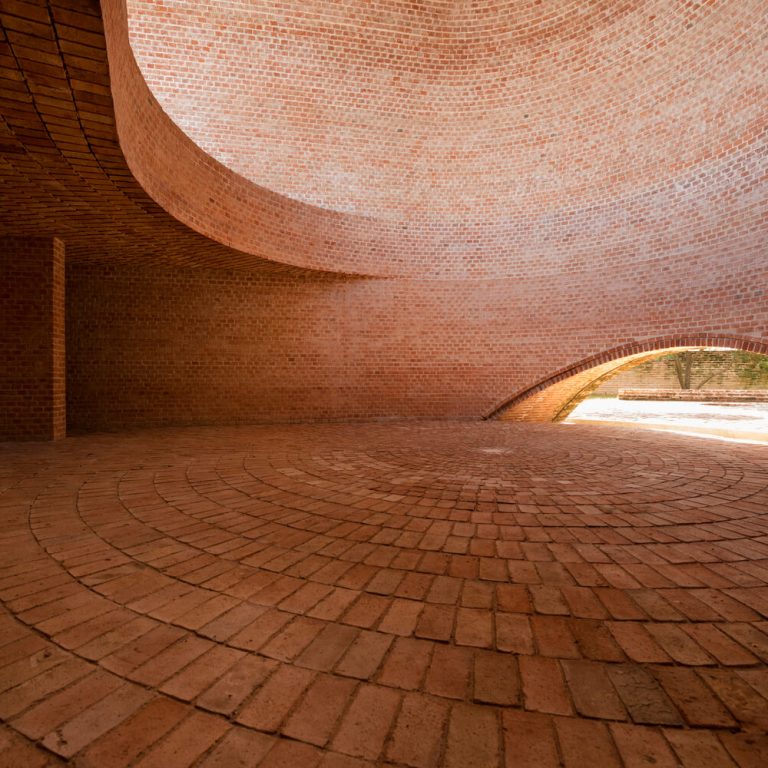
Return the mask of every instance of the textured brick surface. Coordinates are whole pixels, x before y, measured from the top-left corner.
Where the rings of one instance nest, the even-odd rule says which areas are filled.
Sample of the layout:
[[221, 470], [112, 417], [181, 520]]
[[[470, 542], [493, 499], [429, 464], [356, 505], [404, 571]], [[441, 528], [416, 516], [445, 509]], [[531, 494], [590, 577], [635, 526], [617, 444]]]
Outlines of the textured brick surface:
[[768, 617], [767, 462], [763, 448], [606, 427], [424, 421], [419, 424], [181, 428], [72, 438], [49, 444], [6, 444], [0, 472], [0, 718], [0, 764], [44, 765], [53, 756], [82, 766], [406, 766], [410, 768], [584, 765], [761, 765], [768, 725]]
[[65, 392], [65, 307], [64, 244], [58, 239], [5, 237], [0, 236], [0, 440], [37, 439], [58, 439], [66, 435]]
[[[219, 169], [209, 160], [198, 177], [202, 189], [247, 191], [245, 177], [256, 183], [264, 228], [263, 247], [272, 247], [281, 210], [284, 247], [295, 237], [294, 260], [387, 274], [500, 275], [540, 268], [577, 272], [589, 264], [694, 257], [714, 247], [723, 229], [739, 233], [738, 252], [758, 244], [765, 193], [762, 183], [766, 54], [758, 36], [766, 17], [762, 0], [670, 4], [664, 0], [541, 3], [537, 0], [504, 0], [495, 3], [363, 1], [208, 2], [168, 6], [144, 0], [128, 3], [132, 45], [151, 90], [185, 133], [223, 164]], [[125, 74], [117, 89], [129, 91], [143, 107], [129, 116], [131, 153], [144, 177], [183, 220], [200, 222], [247, 248], [253, 247], [237, 220], [224, 222], [220, 202], [185, 188], [168, 189], [168, 174], [180, 151], [163, 156], [138, 144], [147, 131], [193, 158], [193, 148], [180, 146]], [[311, 223], [303, 243], [300, 227]], [[607, 302], [612, 288], [602, 281]]]
[[[125, 0], [4, 0], [0, 6], [0, 199], [3, 402], [39, 381], [28, 366], [45, 361], [44, 435], [30, 417], [2, 436], [56, 436], [64, 431], [64, 346], [69, 424], [79, 431], [204, 424], [220, 426], [84, 435], [51, 445], [3, 444], [0, 475], [0, 765], [321, 767], [326, 768], [598, 765], [763, 765], [768, 689], [766, 458], [761, 448], [632, 431], [508, 423], [418, 422], [383, 425], [221, 426], [259, 422], [488, 416], [531, 421], [557, 420], [600, 381], [667, 348], [715, 345], [768, 353], [764, 99], [764, 3], [754, 0], [718, 2], [472, 3], [318, 2], [161, 4], [130, 0], [131, 51]], [[249, 147], [237, 146], [238, 110], [248, 110]], [[248, 52], [247, 94], [234, 55]], [[44, 327], [44, 356], [28, 339]], [[67, 254], [65, 342], [63, 246]]]
[[[765, 189], [758, 89], [749, 84], [765, 80], [764, 48], [754, 38], [764, 10], [757, 0], [671, 8], [655, 2], [550, 13], [535, 5], [452, 6], [412, 9], [408, 30], [429, 29], [414, 65], [436, 51], [424, 79], [385, 85], [376, 74], [356, 108], [360, 116], [395, 87], [398, 109], [351, 139], [340, 94], [353, 84], [345, 39], [344, 78], [334, 82], [329, 60], [318, 69], [341, 89], [333, 98], [346, 155], [381, 145], [370, 136], [382, 130], [405, 148], [420, 123], [413, 95], [452, 111], [487, 98], [466, 83], [491, 74], [470, 55], [481, 34], [500, 42], [492, 70], [520, 47], [510, 42], [529, 28], [534, 77], [493, 82], [493, 107], [516, 117], [504, 127], [484, 113], [482, 135], [493, 136], [493, 153], [479, 151], [474, 106], [463, 120], [440, 120], [440, 127], [472, 137], [423, 141], [415, 160], [430, 169], [430, 183], [396, 169], [407, 157], [387, 149], [388, 169], [355, 159], [355, 173], [390, 172], [398, 179], [397, 211], [377, 200], [377, 214], [361, 216], [309, 205], [255, 185], [211, 159], [173, 127], [141, 79], [128, 46], [123, 0], [31, 3], [9, 0], [2, 8], [2, 195], [0, 233], [62, 238], [68, 257], [68, 367], [70, 422], [77, 429], [173, 424], [393, 417], [476, 417], [508, 406], [507, 416], [545, 420], [556, 418], [583, 389], [631, 355], [686, 344], [718, 344], [765, 352]], [[220, 33], [230, 35], [240, 24], [257, 23], [247, 45], [259, 50], [268, 34], [281, 41], [304, 40], [290, 73], [306, 100], [304, 64], [314, 59], [330, 18], [382, 53], [395, 70], [412, 71], [389, 44], [377, 49], [405, 20], [397, 4], [374, 2], [360, 11], [352, 1], [333, 5], [281, 6], [279, 25], [253, 22], [270, 12], [268, 3], [249, 4], [249, 14], [230, 13], [219, 3], [205, 18], [223, 14]], [[130, 4], [135, 44], [153, 88], [168, 99], [167, 69], [185, 56], [183, 98], [200, 97], [199, 62], [182, 39], [189, 5], [164, 11], [137, 1]], [[290, 183], [322, 178], [315, 166], [325, 142], [313, 128], [307, 135], [318, 155], [289, 152], [308, 166], [278, 177]], [[465, 165], [487, 160], [512, 164], [516, 180], [532, 187], [524, 194], [501, 173], [482, 172], [480, 188], [473, 187]], [[600, 116], [569, 135], [572, 96]], [[555, 162], [560, 151], [573, 155], [596, 130], [608, 132], [588, 141], [589, 164]], [[539, 171], [526, 173], [522, 156], [552, 172], [569, 189], [550, 189]], [[608, 73], [577, 63], [598, 50], [614, 63]], [[466, 82], [448, 98], [437, 85], [447, 73]], [[536, 82], [547, 83], [545, 101], [518, 102]], [[439, 185], [458, 171], [464, 179], [451, 196]], [[645, 89], [665, 61], [662, 93]], [[586, 20], [596, 41], [578, 38], [576, 19]], [[504, 130], [527, 133], [502, 152]], [[564, 82], [569, 71], [589, 90], [590, 98]], [[616, 87], [630, 100], [605, 113]], [[148, 62], [152, 55], [174, 42], [170, 60]], [[623, 48], [633, 29], [649, 46]], [[279, 168], [275, 153], [258, 152], [272, 173]], [[209, 88], [217, 75], [206, 73], [205, 106], [215, 108]], [[647, 113], [632, 99], [641, 93], [655, 105]], [[269, 103], [286, 107], [295, 102], [281, 92]], [[370, 280], [350, 274], [398, 276], [410, 279]], [[103, 24], [108, 28], [112, 79], [108, 69]], [[626, 156], [627, 144], [646, 158], [638, 163]], [[385, 193], [386, 186], [366, 182], [360, 189]], [[177, 217], [170, 216], [141, 188], [139, 182]], [[342, 173], [337, 189], [356, 189]], [[282, 141], [293, 135], [284, 125], [275, 135]], [[650, 70], [637, 70], [640, 49]], [[422, 204], [404, 203], [416, 189]], [[311, 125], [325, 121], [313, 108]], [[605, 170], [621, 161], [624, 173]], [[541, 128], [551, 118], [555, 135]]]

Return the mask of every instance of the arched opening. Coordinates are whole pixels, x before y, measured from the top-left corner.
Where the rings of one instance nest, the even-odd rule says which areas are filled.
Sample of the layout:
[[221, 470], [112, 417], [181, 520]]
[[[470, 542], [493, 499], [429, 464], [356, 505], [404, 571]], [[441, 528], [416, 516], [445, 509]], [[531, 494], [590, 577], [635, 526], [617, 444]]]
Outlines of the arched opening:
[[538, 422], [558, 422], [564, 420], [587, 397], [602, 384], [625, 370], [664, 354], [694, 349], [723, 350], [738, 350], [768, 354], [768, 343], [754, 338], [725, 335], [721, 336], [703, 336], [661, 337], [640, 342], [632, 342], [580, 361], [541, 380], [535, 385], [517, 393], [486, 414], [485, 418], [509, 421]]

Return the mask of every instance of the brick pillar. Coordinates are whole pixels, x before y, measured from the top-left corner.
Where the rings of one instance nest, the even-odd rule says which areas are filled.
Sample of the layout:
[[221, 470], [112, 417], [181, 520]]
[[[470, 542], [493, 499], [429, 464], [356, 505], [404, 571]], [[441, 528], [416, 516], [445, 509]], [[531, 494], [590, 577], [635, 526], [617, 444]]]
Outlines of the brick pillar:
[[66, 435], [65, 364], [65, 330], [64, 326], [65, 298], [64, 270], [65, 266], [64, 244], [56, 238], [0, 238], [0, 440], [56, 440]]

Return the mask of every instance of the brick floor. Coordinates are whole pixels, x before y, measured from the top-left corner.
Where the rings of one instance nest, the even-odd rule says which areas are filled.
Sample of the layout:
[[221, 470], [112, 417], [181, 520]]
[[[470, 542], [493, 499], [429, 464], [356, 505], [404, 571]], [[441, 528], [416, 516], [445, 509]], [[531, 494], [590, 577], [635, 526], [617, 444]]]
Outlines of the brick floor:
[[756, 766], [768, 760], [768, 456], [764, 448], [649, 432], [583, 426], [447, 423], [177, 429], [76, 437], [54, 444], [0, 444], [0, 766], [357, 766], [548, 766], [613, 765]]

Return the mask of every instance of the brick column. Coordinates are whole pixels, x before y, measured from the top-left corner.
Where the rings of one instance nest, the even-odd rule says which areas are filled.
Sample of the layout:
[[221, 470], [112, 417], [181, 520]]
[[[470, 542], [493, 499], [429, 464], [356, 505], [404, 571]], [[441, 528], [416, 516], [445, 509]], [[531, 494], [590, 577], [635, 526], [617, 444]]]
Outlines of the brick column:
[[54, 238], [0, 238], [0, 440], [55, 440], [66, 435], [65, 365], [65, 327], [64, 243]]

